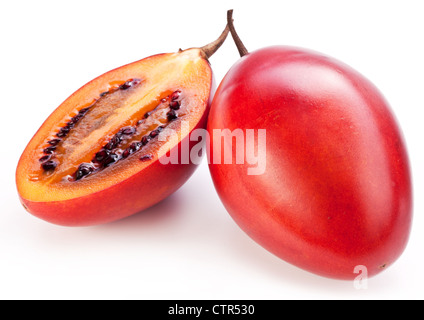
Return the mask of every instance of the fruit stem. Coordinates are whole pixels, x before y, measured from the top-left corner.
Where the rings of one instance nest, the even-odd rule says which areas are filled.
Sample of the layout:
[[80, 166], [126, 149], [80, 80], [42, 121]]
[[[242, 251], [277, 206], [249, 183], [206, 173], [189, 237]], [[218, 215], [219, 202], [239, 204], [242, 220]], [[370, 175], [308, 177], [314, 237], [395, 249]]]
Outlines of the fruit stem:
[[200, 49], [203, 53], [205, 55], [206, 59], [209, 59], [221, 46], [224, 42], [227, 37], [228, 33], [229, 33], [229, 29], [228, 24], [218, 39], [200, 48]]
[[227, 11], [227, 24], [229, 28], [234, 41], [238, 49], [240, 56], [242, 57], [247, 54], [248, 54], [248, 51], [239, 37], [235, 30], [232, 17], [233, 11], [232, 9]]

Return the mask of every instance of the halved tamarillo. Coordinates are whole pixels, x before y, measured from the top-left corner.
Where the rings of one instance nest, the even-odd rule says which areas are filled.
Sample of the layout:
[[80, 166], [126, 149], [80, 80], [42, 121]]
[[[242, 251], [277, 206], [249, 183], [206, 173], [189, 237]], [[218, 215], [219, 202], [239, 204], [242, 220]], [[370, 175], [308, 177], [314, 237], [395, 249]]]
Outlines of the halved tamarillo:
[[[225, 76], [218, 88], [213, 101], [208, 121], [210, 139], [210, 171], [217, 191], [225, 207], [240, 227], [253, 239], [275, 255], [299, 267], [322, 276], [340, 279], [373, 276], [388, 268], [402, 253], [408, 241], [412, 220], [412, 189], [408, 155], [401, 131], [388, 103], [376, 87], [361, 74], [338, 60], [307, 49], [285, 46], [274, 46], [248, 52], [235, 31], [229, 11], [228, 23], [242, 58], [235, 63]], [[220, 148], [214, 133], [225, 129], [237, 138], [237, 143]], [[230, 152], [233, 164], [227, 164], [219, 156]], [[260, 132], [266, 132], [266, 139], [259, 140]], [[252, 130], [255, 138], [249, 140], [248, 130]], [[240, 142], [245, 141], [245, 148]]]
[[[194, 143], [189, 140], [189, 135], [195, 128], [204, 128], [214, 90], [213, 74], [208, 60], [223, 43], [228, 33], [227, 27], [217, 40], [203, 47], [155, 55], [110, 71], [89, 82], [66, 99], [47, 119], [28, 144], [19, 161], [16, 172], [17, 189], [22, 203], [30, 213], [51, 223], [68, 226], [83, 226], [107, 223], [133, 214], [157, 203], [177, 190], [189, 178], [196, 168], [196, 163], [190, 160], [183, 163], [174, 161], [167, 164], [161, 160], [176, 148], [184, 152], [182, 145], [187, 143], [189, 152]], [[158, 136], [165, 132], [164, 139]]]

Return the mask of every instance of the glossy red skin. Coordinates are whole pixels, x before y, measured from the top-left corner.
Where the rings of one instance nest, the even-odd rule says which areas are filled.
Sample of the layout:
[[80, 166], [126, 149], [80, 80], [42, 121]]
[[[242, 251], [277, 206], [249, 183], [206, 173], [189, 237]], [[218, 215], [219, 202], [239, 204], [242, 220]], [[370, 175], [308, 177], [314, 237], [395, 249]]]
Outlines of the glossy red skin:
[[412, 191], [408, 157], [399, 127], [386, 101], [373, 84], [349, 66], [321, 54], [297, 48], [280, 46], [266, 48], [250, 53], [236, 63], [221, 82], [214, 99], [208, 121], [208, 129], [211, 136], [211, 159], [213, 159], [213, 129], [266, 129], [266, 172], [262, 175], [247, 175], [248, 164], [215, 164], [210, 160], [210, 171], [217, 191], [226, 208], [238, 225], [252, 238], [265, 248], [286, 261], [311, 272], [327, 277], [339, 279], [353, 279], [359, 275], [353, 272], [355, 267], [361, 265], [367, 268], [368, 276], [372, 276], [386, 269], [401, 255], [408, 241], [412, 217]]

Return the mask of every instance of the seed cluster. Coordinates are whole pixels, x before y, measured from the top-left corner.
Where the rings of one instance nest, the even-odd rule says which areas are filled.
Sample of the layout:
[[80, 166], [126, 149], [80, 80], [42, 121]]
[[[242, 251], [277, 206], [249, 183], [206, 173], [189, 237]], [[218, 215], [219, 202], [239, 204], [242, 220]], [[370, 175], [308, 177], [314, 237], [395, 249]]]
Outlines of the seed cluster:
[[42, 168], [46, 171], [54, 170], [57, 166], [57, 161], [54, 159], [56, 150], [58, 145], [62, 140], [63, 138], [67, 136], [70, 131], [85, 115], [90, 109], [93, 105], [82, 109], [74, 116], [70, 119], [64, 127], [62, 127], [56, 135], [57, 138], [52, 139], [47, 142], [50, 146], [45, 148], [43, 151], [44, 155], [39, 160], [41, 163]]
[[[127, 126], [122, 128], [109, 140], [107, 144], [103, 146], [101, 150], [96, 153], [90, 163], [81, 163], [74, 175], [75, 180], [79, 180], [95, 172], [103, 169], [123, 159], [125, 159], [136, 152], [140, 150], [165, 129], [166, 125], [162, 125], [151, 131], [140, 139], [140, 141], [133, 141], [128, 147], [123, 150], [119, 147], [123, 141], [126, 141], [137, 132], [137, 127], [145, 121], [152, 113], [152, 111], [145, 113], [142, 120], [137, 121], [136, 126]], [[181, 105], [180, 98], [181, 91], [177, 90], [168, 97], [161, 100], [162, 103], [169, 101], [169, 110], [167, 113], [167, 119], [170, 122], [178, 118], [177, 110], [179, 110]], [[146, 161], [150, 160], [154, 157], [149, 154], [140, 157], [140, 161]]]
[[58, 164], [55, 159], [55, 153], [58, 145], [69, 133], [75, 126], [87, 113], [99, 100], [105, 96], [117, 90], [126, 90], [140, 83], [142, 81], [139, 79], [130, 79], [118, 87], [102, 93], [100, 95], [100, 99], [96, 100], [93, 104], [88, 107], [82, 109], [63, 126], [56, 135], [56, 138], [52, 139], [47, 142], [50, 146], [46, 147], [43, 151], [44, 155], [39, 160], [44, 171], [51, 171], [56, 168]]

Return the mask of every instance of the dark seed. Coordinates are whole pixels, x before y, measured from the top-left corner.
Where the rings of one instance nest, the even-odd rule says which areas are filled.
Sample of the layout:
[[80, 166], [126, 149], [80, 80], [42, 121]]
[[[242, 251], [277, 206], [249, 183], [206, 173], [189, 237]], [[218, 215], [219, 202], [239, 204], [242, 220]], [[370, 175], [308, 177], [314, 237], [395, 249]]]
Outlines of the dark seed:
[[171, 109], [166, 115], [167, 115], [167, 119], [170, 121], [177, 119], [178, 116], [177, 115], [175, 111], [176, 110]]
[[108, 150], [110, 150], [114, 149], [114, 146], [112, 141], [109, 141], [105, 146], [104, 148]]
[[152, 159], [153, 158], [152, 155], [148, 154], [149, 155], [144, 155], [141, 157], [140, 158], [141, 161], [147, 161]]
[[40, 158], [39, 160], [40, 162], [44, 162], [50, 160], [51, 156], [49, 153], [48, 155], [46, 155]]
[[133, 153], [137, 151], [142, 147], [142, 143], [140, 142], [133, 142], [127, 149], [126, 148], [122, 154], [122, 157], [125, 158], [126, 158]]
[[96, 162], [100, 163], [104, 161], [110, 154], [110, 151], [106, 150], [107, 149], [103, 149], [96, 153], [94, 158]]
[[61, 140], [62, 139], [53, 139], [49, 141], [48, 140], [48, 144], [53, 145], [51, 146], [56, 146]]
[[69, 121], [66, 125], [65, 127], [71, 129], [75, 126], [75, 123], [73, 121]]
[[120, 134], [127, 135], [131, 135], [135, 133], [135, 128], [133, 127], [126, 127], [122, 128], [120, 132], [122, 133]]
[[117, 135], [113, 136], [111, 140], [106, 144], [105, 148], [109, 150], [111, 150], [117, 147], [121, 141], [120, 134], [115, 134]]
[[85, 115], [90, 109], [90, 107], [88, 107], [81, 109], [79, 112], [79, 114]]
[[47, 154], [51, 154], [56, 150], [56, 146], [51, 146], [46, 148], [42, 151]]
[[137, 151], [142, 147], [142, 143], [140, 142], [133, 142], [129, 147], [130, 150], [134, 152]]
[[138, 79], [132, 79], [134, 80], [129, 80], [127, 81], [119, 87], [121, 90], [125, 90], [133, 86], [134, 85], [138, 84], [141, 81]]
[[42, 162], [42, 167], [45, 171], [54, 170], [56, 168], [57, 164], [56, 162], [52, 160], [49, 160], [47, 161], [43, 163]]
[[69, 133], [70, 129], [69, 127], [65, 126], [66, 127], [62, 127], [60, 131], [66, 134]]
[[71, 119], [72, 120], [68, 123], [72, 123], [74, 124], [78, 122], [78, 121], [85, 115], [80, 113], [76, 115]]
[[107, 157], [106, 158], [103, 163], [105, 167], [106, 167], [118, 161], [119, 160], [119, 156], [117, 154], [113, 153], [112, 153]]
[[65, 126], [66, 127], [62, 127], [58, 133], [55, 135], [60, 138], [64, 137], [69, 133], [70, 129], [69, 127]]
[[89, 163], [84, 163], [80, 164], [76, 173], [75, 179], [78, 180], [79, 180], [85, 176], [86, 176], [93, 172], [94, 171], [94, 167]]
[[170, 108], [174, 110], [178, 110], [180, 107], [180, 102], [178, 101], [171, 101], [170, 104]]
[[126, 158], [131, 154], [131, 150], [129, 149], [125, 149], [122, 154], [123, 159], [124, 158]]
[[145, 119], [149, 117], [151, 113], [152, 112], [146, 112], [148, 113], [144, 114], [144, 117]]
[[78, 114], [71, 118], [66, 125], [67, 126], [62, 127], [59, 132], [56, 136], [61, 138], [66, 136], [69, 132], [75, 125], [78, 121], [82, 119], [87, 112], [89, 111], [90, 107], [88, 107], [81, 109], [78, 113]]
[[177, 100], [180, 96], [181, 91], [174, 91], [176, 92], [172, 93], [170, 97], [171, 101]]
[[154, 138], [160, 133], [158, 131], [154, 130], [150, 133], [150, 137], [153, 138]]
[[150, 140], [151, 139], [150, 136], [143, 136], [141, 140], [141, 143], [144, 145], [146, 145]]
[[126, 82], [119, 87], [121, 90], [125, 90], [131, 87], [130, 83]]
[[58, 131], [60, 132], [56, 134], [56, 136], [62, 138], [66, 136], [67, 134], [67, 133], [60, 131]]

